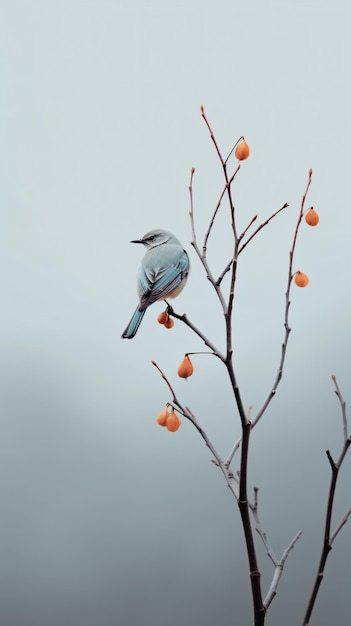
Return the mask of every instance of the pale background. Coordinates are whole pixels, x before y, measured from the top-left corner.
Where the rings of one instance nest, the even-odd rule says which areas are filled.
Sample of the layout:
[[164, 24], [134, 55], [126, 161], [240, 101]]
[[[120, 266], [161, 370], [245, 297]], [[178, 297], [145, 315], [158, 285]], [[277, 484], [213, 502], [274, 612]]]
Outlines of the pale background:
[[[288, 200], [290, 208], [271, 223], [242, 257], [235, 324], [237, 371], [245, 405], [258, 409], [275, 378], [283, 335], [283, 315], [288, 256], [294, 226], [310, 166], [315, 174], [307, 205], [313, 204], [321, 217], [319, 228], [302, 227], [295, 265], [311, 277], [307, 290], [293, 289], [291, 311], [292, 330], [284, 378], [277, 397], [252, 438], [250, 485], [260, 485], [262, 523], [279, 555], [300, 527], [305, 532], [288, 559], [282, 582], [267, 619], [269, 626], [300, 625], [318, 561], [329, 475], [326, 448], [338, 455], [342, 439], [341, 417], [330, 376], [336, 373], [346, 400], [350, 403], [350, 159], [350, 9], [347, 0], [260, 1], [194, 0], [166, 1], [2, 0], [0, 9], [1, 117], [1, 381], [3, 410], [1, 414], [0, 619], [2, 626], [188, 626], [220, 624], [251, 625], [249, 582], [238, 511], [202, 440], [188, 422], [174, 435], [157, 426], [155, 417], [171, 396], [150, 361], [154, 358], [172, 379], [181, 400], [192, 407], [223, 457], [239, 434], [239, 424], [220, 363], [208, 357], [194, 357], [196, 372], [188, 384], [176, 378], [176, 368], [186, 350], [202, 350], [202, 345], [179, 321], [171, 332], [155, 323], [161, 304], [149, 310], [134, 341], [119, 339], [137, 303], [135, 277], [142, 250], [128, 243], [156, 226], [172, 230], [189, 251], [193, 268], [187, 287], [175, 305], [223, 347], [223, 325], [218, 305], [191, 247], [188, 186], [191, 166], [195, 166], [194, 196], [199, 235], [203, 233], [222, 186], [220, 168], [199, 108], [203, 103], [224, 154], [243, 133], [252, 149], [236, 181], [234, 194], [239, 225], [243, 228], [257, 211], [263, 220]], [[349, 623], [351, 607], [350, 591], [351, 527], [348, 523], [334, 544], [312, 624], [341, 626]], [[228, 226], [224, 205], [209, 255], [217, 272], [227, 262]], [[351, 507], [349, 458], [338, 487], [335, 522]], [[268, 589], [273, 568], [259, 546], [264, 592]]]

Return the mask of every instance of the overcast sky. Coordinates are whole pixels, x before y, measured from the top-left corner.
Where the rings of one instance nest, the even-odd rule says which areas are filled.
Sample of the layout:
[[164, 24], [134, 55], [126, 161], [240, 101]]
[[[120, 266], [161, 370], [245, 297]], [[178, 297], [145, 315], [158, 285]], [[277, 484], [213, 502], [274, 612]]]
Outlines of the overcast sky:
[[[313, 167], [313, 180], [307, 203], [321, 215], [318, 228], [302, 227], [293, 268], [308, 273], [311, 282], [306, 289], [293, 288], [290, 321], [292, 329], [284, 377], [278, 395], [253, 435], [249, 481], [260, 487], [261, 521], [278, 556], [300, 528], [304, 534], [288, 559], [282, 582], [265, 622], [270, 626], [300, 625], [318, 561], [329, 478], [327, 447], [337, 458], [342, 442], [342, 417], [330, 376], [336, 374], [346, 401], [350, 403], [350, 195], [349, 191], [350, 101], [350, 5], [346, 0], [327, 1], [149, 0], [2, 0], [0, 11], [1, 96], [0, 101], [1, 306], [1, 447], [0, 620], [2, 626], [208, 626], [219, 623], [251, 625], [250, 587], [238, 509], [200, 437], [188, 422], [174, 435], [156, 425], [155, 418], [171, 396], [151, 362], [153, 358], [169, 375], [183, 404], [189, 405], [224, 458], [241, 431], [225, 372], [215, 358], [194, 356], [195, 374], [187, 383], [176, 378], [176, 369], [185, 352], [204, 349], [200, 341], [179, 321], [169, 332], [155, 322], [162, 304], [151, 307], [133, 341], [119, 339], [136, 305], [136, 272], [143, 250], [128, 243], [156, 226], [173, 231], [190, 254], [192, 269], [187, 286], [175, 305], [223, 349], [225, 335], [219, 306], [191, 246], [188, 185], [191, 167], [195, 167], [194, 204], [200, 242], [223, 186], [218, 159], [199, 110], [203, 104], [224, 156], [241, 135], [246, 136], [252, 155], [242, 165], [233, 190], [239, 228], [243, 229], [257, 212], [261, 222], [286, 202], [290, 204], [243, 253], [238, 278], [234, 324], [236, 368], [244, 404], [258, 410], [274, 382], [280, 355], [289, 251], [309, 168]], [[350, 523], [335, 542], [311, 624], [343, 626], [350, 618]], [[230, 258], [229, 220], [223, 209], [207, 254], [216, 274]], [[351, 505], [350, 479], [351, 459], [346, 460], [337, 491], [335, 525]], [[269, 588], [273, 568], [258, 542], [264, 595]]]

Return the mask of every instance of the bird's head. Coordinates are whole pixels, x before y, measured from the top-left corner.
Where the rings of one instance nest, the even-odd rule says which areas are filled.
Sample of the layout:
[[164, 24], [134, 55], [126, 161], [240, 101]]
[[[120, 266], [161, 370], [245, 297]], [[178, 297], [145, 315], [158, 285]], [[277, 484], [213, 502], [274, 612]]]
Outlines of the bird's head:
[[169, 232], [165, 230], [159, 229], [155, 229], [148, 232], [141, 238], [136, 240], [132, 240], [131, 243], [139, 243], [144, 245], [145, 247], [150, 248], [158, 246], [167, 242], [174, 243], [179, 243], [179, 241]]

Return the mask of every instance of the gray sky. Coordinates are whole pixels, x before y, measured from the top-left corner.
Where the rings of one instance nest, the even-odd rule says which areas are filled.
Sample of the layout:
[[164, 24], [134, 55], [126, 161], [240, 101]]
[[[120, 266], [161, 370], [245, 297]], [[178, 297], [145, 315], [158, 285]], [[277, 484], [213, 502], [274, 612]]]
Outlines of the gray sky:
[[[310, 166], [314, 172], [308, 201], [320, 214], [319, 228], [302, 227], [296, 253], [296, 267], [311, 277], [307, 290], [293, 289], [290, 321], [292, 328], [286, 368], [279, 394], [252, 439], [250, 485], [260, 486], [262, 523], [279, 555], [300, 527], [304, 535], [289, 557], [282, 582], [266, 622], [271, 626], [300, 624], [319, 557], [329, 473], [325, 450], [338, 454], [342, 440], [341, 415], [329, 375], [336, 373], [346, 401], [350, 401], [349, 193], [348, 189], [350, 132], [349, 41], [350, 8], [347, 0], [290, 2], [186, 1], [168, 2], [2, 0], [0, 24], [1, 94], [1, 258], [2, 321], [1, 514], [0, 619], [2, 626], [114, 626], [193, 626], [220, 623], [251, 625], [249, 582], [238, 511], [197, 432], [186, 422], [175, 435], [156, 425], [155, 417], [170, 398], [165, 385], [149, 361], [156, 360], [172, 380], [183, 403], [191, 407], [224, 457], [241, 432], [224, 372], [214, 358], [195, 356], [195, 375], [186, 383], [176, 378], [176, 369], [185, 351], [202, 350], [202, 344], [179, 321], [171, 332], [155, 323], [161, 304], [150, 308], [134, 341], [119, 339], [137, 303], [135, 277], [142, 250], [128, 243], [156, 226], [172, 230], [191, 254], [191, 278], [175, 306], [223, 348], [223, 324], [218, 305], [191, 247], [188, 186], [191, 167], [195, 166], [194, 203], [200, 241], [222, 188], [221, 169], [199, 109], [203, 105], [225, 155], [242, 134], [252, 149], [236, 180], [234, 194], [239, 226], [243, 228], [257, 212], [261, 221], [287, 201], [291, 206], [265, 229], [243, 256], [239, 275], [234, 329], [237, 371], [245, 405], [258, 409], [271, 387], [279, 363], [289, 247]], [[351, 610], [349, 587], [350, 529], [347, 524], [335, 543], [312, 623], [345, 625]], [[209, 259], [217, 272], [227, 260], [228, 226], [223, 210], [209, 250]], [[337, 495], [335, 523], [350, 506], [350, 458], [342, 474]], [[273, 572], [262, 547], [258, 544], [265, 593]]]

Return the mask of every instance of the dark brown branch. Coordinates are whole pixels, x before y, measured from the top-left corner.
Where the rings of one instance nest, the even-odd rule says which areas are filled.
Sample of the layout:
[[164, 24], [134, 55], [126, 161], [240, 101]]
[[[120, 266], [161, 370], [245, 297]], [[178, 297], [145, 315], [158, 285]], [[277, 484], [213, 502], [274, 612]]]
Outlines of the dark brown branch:
[[332, 548], [333, 542], [341, 529], [347, 521], [351, 513], [351, 508], [341, 521], [331, 536], [331, 525], [336, 488], [339, 472], [348, 450], [351, 444], [351, 438], [347, 436], [347, 423], [345, 427], [346, 418], [345, 403], [341, 395], [335, 376], [332, 376], [333, 381], [336, 388], [336, 393], [339, 399], [341, 405], [344, 430], [344, 443], [338, 460], [335, 462], [329, 450], [325, 451], [331, 468], [331, 475], [327, 505], [323, 541], [320, 559], [316, 576], [303, 621], [301, 626], [308, 626], [310, 619], [322, 581], [324, 577], [324, 572], [328, 556]]
[[252, 596], [254, 600], [254, 611], [255, 625], [260, 626], [264, 621], [266, 610], [263, 603], [261, 588], [261, 576], [258, 565], [255, 546], [252, 529], [247, 491], [247, 478], [248, 456], [251, 427], [251, 423], [247, 421], [243, 428], [242, 449], [240, 469], [239, 495], [239, 499], [238, 503], [244, 531], [250, 570], [250, 579], [252, 592]]

